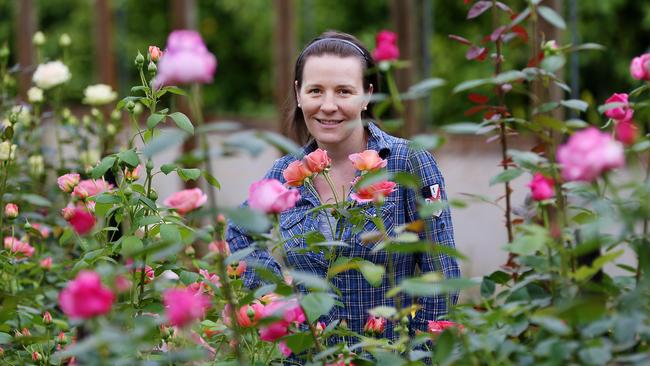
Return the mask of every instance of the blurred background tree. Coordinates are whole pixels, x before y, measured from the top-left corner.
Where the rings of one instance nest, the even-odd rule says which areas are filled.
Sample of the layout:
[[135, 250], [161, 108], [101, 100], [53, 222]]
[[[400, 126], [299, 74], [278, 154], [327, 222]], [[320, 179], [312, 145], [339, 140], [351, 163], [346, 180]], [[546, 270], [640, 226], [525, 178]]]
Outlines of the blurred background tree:
[[[274, 99], [275, 84], [273, 58], [274, 36], [274, 2], [266, 0], [195, 0], [196, 26], [206, 40], [208, 48], [217, 55], [219, 65], [214, 83], [204, 88], [204, 100], [208, 115], [233, 118], [252, 119], [276, 123], [280, 118]], [[615, 90], [627, 90], [633, 85], [628, 70], [630, 59], [648, 50], [650, 43], [650, 3], [630, 0], [562, 0], [560, 10], [569, 24], [558, 43], [563, 45], [577, 41], [599, 43], [607, 48], [603, 51], [582, 52], [578, 55], [576, 76], [570, 61], [566, 65], [565, 80], [577, 82], [579, 89], [574, 95], [599, 105]], [[465, 116], [463, 112], [472, 106], [465, 95], [450, 97], [454, 86], [467, 79], [485, 77], [493, 70], [488, 60], [478, 65], [465, 59], [466, 47], [448, 38], [448, 34], [456, 34], [477, 42], [484, 36], [491, 17], [483, 17], [472, 22], [463, 21], [470, 5], [460, 1], [410, 0], [415, 30], [423, 36], [419, 49], [425, 51], [413, 64], [417, 78], [439, 77], [447, 81], [446, 85], [433, 91], [429, 99], [421, 102], [420, 125], [424, 127], [466, 121], [478, 121], [480, 116]], [[97, 38], [95, 33], [96, 1], [82, 0], [31, 0], [34, 14], [35, 30], [43, 30], [48, 40], [44, 54], [45, 59], [61, 58], [57, 40], [65, 32], [72, 38], [70, 65], [73, 77], [67, 91], [67, 98], [80, 101], [85, 85], [100, 82], [95, 55]], [[381, 29], [395, 29], [392, 11], [397, 3], [390, 0], [361, 1], [293, 0], [291, 4], [295, 21], [293, 27], [295, 48], [293, 60], [305, 43], [325, 30], [336, 29], [357, 35], [371, 50], [374, 46], [374, 35]], [[137, 76], [132, 61], [138, 50], [144, 53], [151, 44], [164, 47], [167, 35], [172, 29], [172, 0], [155, 1], [108, 0], [113, 21], [112, 46], [117, 78], [117, 88], [122, 96], [129, 94], [128, 86], [133, 84]], [[0, 42], [8, 42], [12, 50], [11, 64], [16, 63], [17, 38], [19, 1], [0, 1]], [[512, 44], [506, 52], [507, 62], [519, 68], [524, 67], [529, 56], [529, 46]], [[521, 100], [519, 111], [524, 114], [528, 107], [524, 97], [511, 95]], [[591, 109], [582, 118], [593, 121], [599, 116]], [[507, 4], [515, 11], [524, 1], [512, 1]], [[33, 71], [34, 65], [27, 65], [26, 72]]]

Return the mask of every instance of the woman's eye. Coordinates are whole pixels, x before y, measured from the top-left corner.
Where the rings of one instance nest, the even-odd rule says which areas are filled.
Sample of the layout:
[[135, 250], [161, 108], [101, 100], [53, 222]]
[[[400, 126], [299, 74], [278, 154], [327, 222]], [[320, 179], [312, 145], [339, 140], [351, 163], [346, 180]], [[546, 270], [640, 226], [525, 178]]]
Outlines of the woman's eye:
[[311, 94], [315, 94], [320, 93], [320, 90], [318, 89], [312, 89], [308, 90], [308, 93]]
[[339, 94], [346, 95], [351, 94], [351, 91], [346, 89], [341, 89], [343, 90], [339, 90]]

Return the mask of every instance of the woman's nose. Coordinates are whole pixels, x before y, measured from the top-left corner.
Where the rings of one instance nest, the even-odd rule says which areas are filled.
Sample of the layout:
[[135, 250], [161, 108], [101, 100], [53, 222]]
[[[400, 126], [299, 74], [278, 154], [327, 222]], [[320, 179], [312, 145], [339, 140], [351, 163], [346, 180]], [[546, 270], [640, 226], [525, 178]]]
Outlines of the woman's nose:
[[324, 112], [333, 112], [337, 110], [338, 108], [335, 97], [332, 93], [326, 93], [326, 94], [320, 107], [320, 109]]

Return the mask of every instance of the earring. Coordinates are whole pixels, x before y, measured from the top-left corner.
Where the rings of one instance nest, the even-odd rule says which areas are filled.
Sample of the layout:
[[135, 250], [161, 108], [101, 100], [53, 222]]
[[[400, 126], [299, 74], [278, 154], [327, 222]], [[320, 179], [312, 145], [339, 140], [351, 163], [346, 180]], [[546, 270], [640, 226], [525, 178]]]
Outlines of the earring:
[[364, 106], [363, 109], [365, 111], [369, 108], [366, 106]]
[[299, 102], [297, 105], [298, 108], [301, 108], [301, 104]]

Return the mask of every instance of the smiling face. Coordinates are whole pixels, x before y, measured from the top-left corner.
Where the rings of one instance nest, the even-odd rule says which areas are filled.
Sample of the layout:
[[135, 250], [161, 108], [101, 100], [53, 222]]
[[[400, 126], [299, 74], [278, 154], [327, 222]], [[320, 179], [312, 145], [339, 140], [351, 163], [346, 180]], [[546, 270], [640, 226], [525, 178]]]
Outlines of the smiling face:
[[333, 148], [346, 150], [359, 148], [363, 151], [364, 137], [364, 131], [361, 119], [361, 112], [368, 103], [368, 97], [372, 92], [372, 85], [366, 93], [363, 88], [363, 67], [360, 59], [356, 57], [341, 57], [327, 54], [320, 56], [310, 56], [305, 62], [302, 78], [302, 85], [296, 84], [296, 96], [301, 108], [308, 131], [315, 138], [320, 148]]

